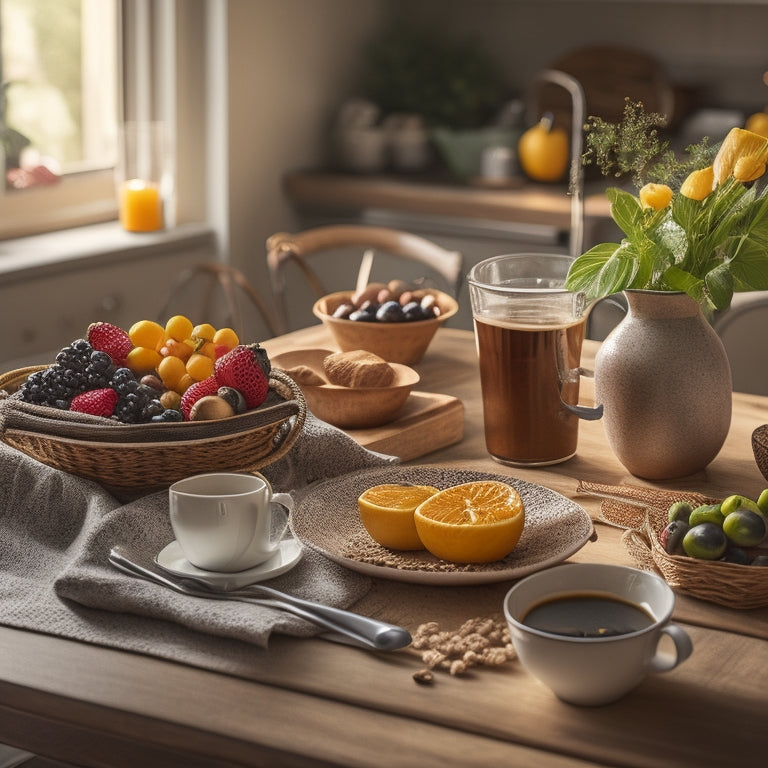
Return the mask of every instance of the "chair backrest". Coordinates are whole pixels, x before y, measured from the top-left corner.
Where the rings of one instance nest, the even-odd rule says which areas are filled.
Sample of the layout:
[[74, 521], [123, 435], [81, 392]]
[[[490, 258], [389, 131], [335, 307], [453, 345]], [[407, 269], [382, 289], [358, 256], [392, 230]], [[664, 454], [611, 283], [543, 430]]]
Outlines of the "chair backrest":
[[731, 367], [734, 391], [768, 396], [768, 345], [765, 340], [768, 329], [768, 292], [764, 291], [735, 293], [730, 308], [716, 314], [712, 322], [712, 326], [719, 336], [726, 350]]
[[306, 260], [308, 256], [337, 248], [352, 246], [382, 251], [392, 255], [421, 262], [444, 279], [448, 290], [455, 298], [458, 294], [464, 277], [464, 260], [461, 252], [448, 250], [425, 238], [405, 231], [382, 227], [359, 225], [329, 225], [309, 229], [295, 234], [277, 233], [267, 239], [267, 263], [275, 308], [274, 322], [280, 332], [286, 332], [288, 328], [284, 269], [288, 261], [294, 262], [306, 279], [316, 297], [320, 297], [328, 293], [322, 281]]
[[182, 271], [172, 286], [167, 299], [158, 316], [158, 321], [164, 323], [172, 314], [185, 314], [196, 323], [207, 322], [219, 327], [227, 326], [233, 328], [244, 342], [256, 341], [265, 334], [270, 337], [278, 334], [273, 320], [273, 314], [242, 272], [230, 265], [220, 262], [200, 262]]

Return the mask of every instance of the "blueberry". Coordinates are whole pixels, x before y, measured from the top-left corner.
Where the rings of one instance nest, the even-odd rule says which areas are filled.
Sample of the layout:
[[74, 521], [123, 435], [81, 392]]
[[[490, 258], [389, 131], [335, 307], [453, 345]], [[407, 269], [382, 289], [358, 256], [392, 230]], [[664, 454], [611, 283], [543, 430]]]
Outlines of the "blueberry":
[[404, 317], [406, 321], [416, 321], [424, 319], [426, 316], [424, 310], [419, 302], [413, 301], [404, 305], [402, 309]]
[[402, 322], [404, 319], [403, 307], [397, 301], [391, 300], [381, 305], [376, 313], [376, 320], [380, 322]]
[[376, 318], [375, 314], [363, 309], [359, 309], [352, 313], [350, 315], [348, 319], [352, 321], [361, 322], [373, 322]]

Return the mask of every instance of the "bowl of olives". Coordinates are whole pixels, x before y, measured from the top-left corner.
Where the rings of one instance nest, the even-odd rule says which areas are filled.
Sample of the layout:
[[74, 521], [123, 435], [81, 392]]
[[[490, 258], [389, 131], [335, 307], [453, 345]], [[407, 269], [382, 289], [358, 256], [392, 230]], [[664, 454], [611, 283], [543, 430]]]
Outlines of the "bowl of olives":
[[458, 302], [447, 293], [435, 289], [425, 288], [410, 290], [399, 281], [392, 281], [388, 284], [372, 283], [361, 292], [343, 291], [329, 294], [315, 301], [313, 312], [330, 331], [341, 351], [364, 350], [374, 353], [388, 362], [413, 365], [421, 361], [439, 326], [458, 312]]

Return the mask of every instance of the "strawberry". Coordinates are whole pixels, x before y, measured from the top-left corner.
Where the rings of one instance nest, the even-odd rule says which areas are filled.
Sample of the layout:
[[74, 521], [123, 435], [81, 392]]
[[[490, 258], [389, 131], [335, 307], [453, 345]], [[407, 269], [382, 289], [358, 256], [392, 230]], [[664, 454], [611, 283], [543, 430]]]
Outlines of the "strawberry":
[[216, 394], [219, 387], [218, 380], [213, 376], [194, 383], [188, 387], [182, 396], [181, 401], [180, 408], [185, 420], [189, 420], [189, 416], [192, 406], [203, 397]]
[[228, 386], [238, 390], [244, 395], [248, 409], [256, 408], [263, 403], [267, 395], [269, 387], [269, 376], [271, 365], [266, 351], [257, 343], [247, 345], [238, 345], [216, 361], [215, 366], [215, 377], [221, 386]]
[[129, 352], [134, 348], [127, 332], [111, 323], [99, 321], [91, 324], [88, 329], [87, 338], [93, 349], [108, 353], [117, 366], [123, 366]]
[[84, 413], [98, 416], [109, 417], [113, 414], [114, 409], [118, 401], [118, 395], [116, 391], [110, 388], [100, 388], [83, 392], [75, 396], [70, 403], [70, 411]]

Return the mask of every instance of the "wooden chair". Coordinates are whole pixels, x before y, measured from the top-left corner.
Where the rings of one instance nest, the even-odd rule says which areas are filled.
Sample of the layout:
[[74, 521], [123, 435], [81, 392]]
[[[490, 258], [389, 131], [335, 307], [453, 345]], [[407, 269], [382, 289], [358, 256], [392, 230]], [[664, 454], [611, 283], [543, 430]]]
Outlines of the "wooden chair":
[[[450, 251], [425, 238], [406, 232], [389, 228], [359, 225], [329, 225], [309, 229], [295, 234], [277, 233], [267, 239], [267, 263], [275, 308], [274, 322], [280, 332], [286, 332], [289, 326], [287, 312], [285, 269], [288, 262], [293, 262], [300, 270], [317, 298], [329, 293], [314, 269], [308, 264], [307, 257], [319, 253], [351, 246], [383, 252], [422, 263], [443, 280], [444, 286], [437, 286], [456, 297], [462, 284], [464, 264], [463, 255], [457, 251]], [[353, 288], [356, 280], [352, 276], [344, 288]], [[393, 274], [390, 279], [400, 277]]]
[[720, 337], [728, 356], [731, 367], [734, 391], [768, 396], [768, 346], [765, 341], [768, 328], [768, 291], [754, 291], [734, 294], [732, 302], [729, 308], [715, 314], [711, 324]]
[[158, 316], [158, 321], [163, 323], [173, 314], [185, 314], [195, 323], [209, 322], [216, 327], [232, 327], [243, 341], [249, 342], [277, 335], [273, 314], [245, 276], [233, 266], [220, 262], [200, 262], [182, 271], [171, 288], [169, 295]]

